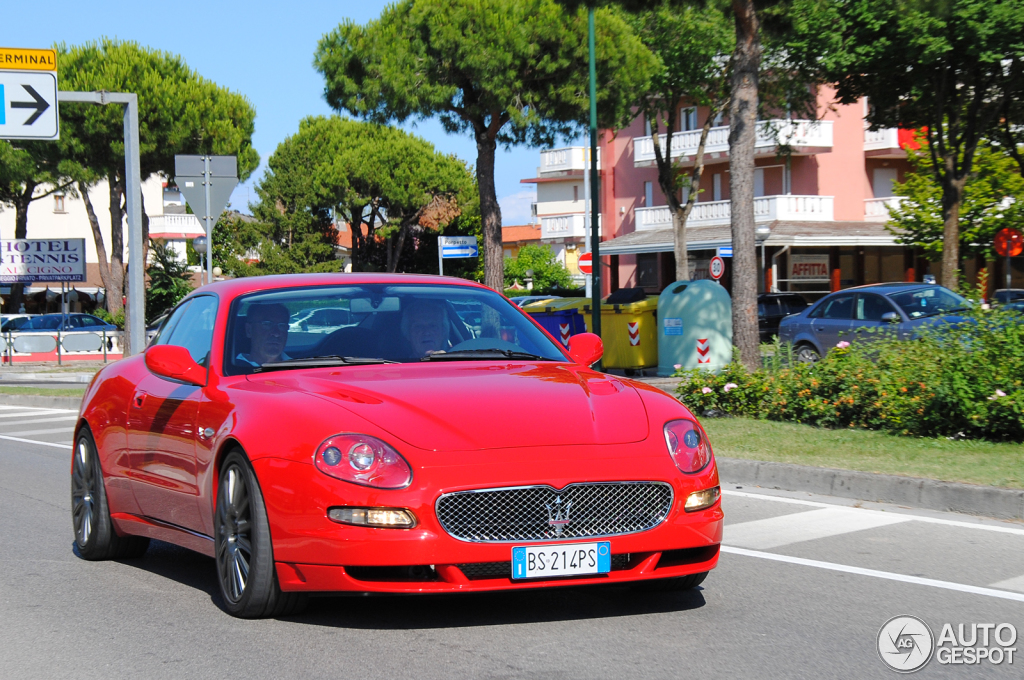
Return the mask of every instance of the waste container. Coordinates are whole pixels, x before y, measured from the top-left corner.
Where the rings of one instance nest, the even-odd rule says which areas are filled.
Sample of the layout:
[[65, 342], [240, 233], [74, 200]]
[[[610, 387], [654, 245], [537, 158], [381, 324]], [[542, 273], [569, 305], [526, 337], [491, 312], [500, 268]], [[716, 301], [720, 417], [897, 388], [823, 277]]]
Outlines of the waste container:
[[578, 332], [591, 332], [592, 319], [591, 298], [557, 298], [552, 300], [528, 305], [523, 308], [524, 311], [531, 314], [538, 311], [543, 311], [550, 312], [558, 310], [575, 310], [582, 316], [585, 328]]
[[550, 306], [542, 306], [538, 309], [524, 309], [531, 317], [557, 340], [567, 347], [571, 336], [580, 333], [586, 332], [586, 325], [580, 311], [573, 306], [566, 309], [560, 309]]
[[625, 369], [629, 371], [652, 368], [658, 365], [658, 332], [657, 327], [658, 299], [653, 297], [637, 302], [616, 304], [610, 299], [602, 302], [601, 311], [601, 333], [604, 349], [602, 363], [605, 368]]
[[677, 364], [685, 368], [699, 368], [717, 372], [730, 362], [732, 357], [732, 336], [731, 298], [723, 286], [707, 279], [672, 283], [662, 292], [657, 301], [658, 319], [658, 376], [671, 376]]

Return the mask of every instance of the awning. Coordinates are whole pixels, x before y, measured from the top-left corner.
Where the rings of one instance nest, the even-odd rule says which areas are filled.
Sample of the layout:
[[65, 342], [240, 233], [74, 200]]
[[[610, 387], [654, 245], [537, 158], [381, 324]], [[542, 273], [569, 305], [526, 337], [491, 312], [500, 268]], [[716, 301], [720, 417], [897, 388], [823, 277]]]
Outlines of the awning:
[[[767, 239], [758, 240], [758, 245], [804, 247], [853, 246], [900, 246], [895, 235], [888, 231], [882, 222], [843, 221], [809, 222], [775, 221], [768, 224], [771, 232]], [[613, 255], [664, 252], [674, 251], [674, 237], [671, 229], [662, 229], [633, 232], [601, 243], [600, 250], [601, 255]], [[717, 225], [687, 228], [687, 250], [706, 250], [732, 245], [730, 225]]]

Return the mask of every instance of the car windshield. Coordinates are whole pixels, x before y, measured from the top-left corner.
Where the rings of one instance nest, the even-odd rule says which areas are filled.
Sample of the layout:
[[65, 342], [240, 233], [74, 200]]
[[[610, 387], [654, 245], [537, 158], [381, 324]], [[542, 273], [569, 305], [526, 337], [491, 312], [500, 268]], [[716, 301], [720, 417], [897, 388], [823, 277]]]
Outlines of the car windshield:
[[502, 360], [531, 358], [554, 361], [566, 361], [564, 353], [516, 307], [492, 291], [467, 286], [370, 284], [362, 285], [291, 288], [255, 293], [235, 299], [231, 309], [225, 342], [225, 375], [328, 365], [363, 365], [375, 363], [417, 363], [425, 361]]
[[888, 297], [902, 309], [910, 319], [915, 319], [963, 310], [969, 308], [966, 299], [944, 288], [937, 286], [930, 287], [889, 294]]

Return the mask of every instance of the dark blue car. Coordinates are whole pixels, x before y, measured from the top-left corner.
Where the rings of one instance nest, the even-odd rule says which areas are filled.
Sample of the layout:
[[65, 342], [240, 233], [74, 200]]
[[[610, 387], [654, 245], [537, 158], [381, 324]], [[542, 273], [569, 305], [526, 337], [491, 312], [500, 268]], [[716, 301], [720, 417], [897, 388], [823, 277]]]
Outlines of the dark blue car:
[[95, 332], [101, 332], [105, 330], [109, 332], [117, 330], [116, 326], [89, 314], [75, 313], [61, 314], [57, 313], [34, 316], [24, 325], [17, 330], [21, 332], [41, 332], [45, 331], [78, 332], [88, 331]]
[[968, 309], [970, 304], [966, 299], [946, 288], [932, 284], [910, 283], [887, 283], [850, 288], [830, 294], [802, 312], [782, 319], [779, 329], [779, 341], [792, 344], [799, 360], [806, 362], [816, 361], [839, 343], [855, 341], [859, 333], [869, 328], [887, 327], [893, 329], [901, 340], [913, 337], [916, 329], [940, 320], [954, 322], [962, 320], [957, 314]]

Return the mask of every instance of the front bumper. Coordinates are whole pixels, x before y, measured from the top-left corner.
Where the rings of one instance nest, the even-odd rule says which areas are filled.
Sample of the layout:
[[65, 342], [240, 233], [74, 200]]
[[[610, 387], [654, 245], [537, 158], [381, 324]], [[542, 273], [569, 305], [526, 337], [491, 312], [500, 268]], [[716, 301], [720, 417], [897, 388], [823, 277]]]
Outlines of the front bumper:
[[[284, 591], [431, 592], [519, 589], [670, 578], [708, 571], [717, 565], [723, 521], [720, 501], [708, 509], [687, 514], [682, 508], [689, 493], [718, 485], [718, 475], [714, 465], [695, 475], [679, 474], [666, 453], [648, 455], [636, 444], [605, 453], [561, 448], [554, 460], [550, 450], [443, 454], [444, 464], [414, 466], [414, 482], [408, 489], [384, 491], [345, 483], [322, 474], [310, 463], [272, 458], [254, 460], [269, 516], [279, 583]], [[567, 544], [609, 540], [614, 561], [610, 574], [542, 580], [511, 580], [511, 550], [516, 543], [475, 543], [455, 539], [442, 529], [433, 510], [437, 499], [444, 492], [537, 484], [546, 484], [559, 489], [572, 482], [663, 481], [673, 485], [673, 506], [664, 522], [647, 531], [604, 538], [553, 539], [543, 544]], [[414, 529], [383, 529], [341, 525], [326, 518], [328, 507], [344, 506], [399, 507], [411, 510], [419, 522]], [[510, 568], [501, 575], [505, 562]]]

